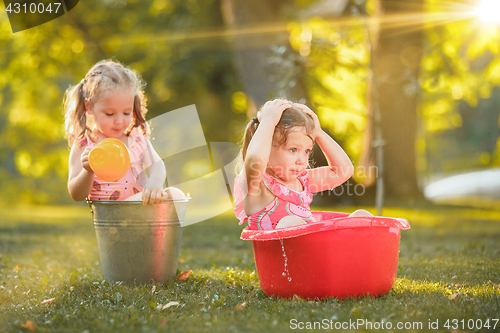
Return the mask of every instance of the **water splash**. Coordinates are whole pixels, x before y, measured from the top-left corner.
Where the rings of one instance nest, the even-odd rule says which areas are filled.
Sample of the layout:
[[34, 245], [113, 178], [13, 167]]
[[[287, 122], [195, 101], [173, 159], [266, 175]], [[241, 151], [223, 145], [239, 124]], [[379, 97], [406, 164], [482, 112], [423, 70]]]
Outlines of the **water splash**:
[[286, 279], [290, 282], [292, 281], [292, 277], [291, 279], [287, 266], [287, 263], [288, 259], [285, 252], [284, 246], [283, 239], [279, 239], [282, 247], [282, 249], [284, 260], [284, 270], [282, 274], [282, 276], [288, 276], [288, 279]]

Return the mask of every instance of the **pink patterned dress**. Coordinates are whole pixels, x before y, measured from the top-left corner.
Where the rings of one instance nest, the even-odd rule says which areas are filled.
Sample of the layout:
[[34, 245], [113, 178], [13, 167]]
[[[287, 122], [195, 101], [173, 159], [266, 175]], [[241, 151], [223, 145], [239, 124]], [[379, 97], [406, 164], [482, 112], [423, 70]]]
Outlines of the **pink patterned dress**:
[[[144, 172], [143, 163], [144, 154], [147, 152], [148, 144], [146, 139], [135, 127], [129, 135], [128, 144], [128, 148], [130, 155], [131, 167], [125, 176], [115, 182], [108, 182], [101, 179], [96, 175], [94, 175], [93, 185], [88, 197], [89, 200], [124, 200], [133, 195], [142, 191], [147, 178]], [[92, 148], [96, 145], [88, 136], [85, 136], [78, 141], [82, 147], [88, 146]]]
[[297, 177], [303, 187], [303, 192], [295, 191], [287, 187], [266, 173], [264, 173], [263, 178], [264, 183], [271, 193], [275, 195], [275, 199], [268, 205], [261, 210], [249, 216], [246, 215], [243, 206], [243, 192], [239, 185], [238, 180], [241, 174], [236, 177], [234, 185], [235, 203], [235, 208], [234, 210], [236, 217], [240, 220], [239, 225], [247, 222], [251, 230], [270, 230], [275, 229], [279, 221], [284, 217], [290, 215], [296, 216], [302, 219], [307, 223], [314, 222], [310, 207], [313, 197], [309, 182], [307, 170]]

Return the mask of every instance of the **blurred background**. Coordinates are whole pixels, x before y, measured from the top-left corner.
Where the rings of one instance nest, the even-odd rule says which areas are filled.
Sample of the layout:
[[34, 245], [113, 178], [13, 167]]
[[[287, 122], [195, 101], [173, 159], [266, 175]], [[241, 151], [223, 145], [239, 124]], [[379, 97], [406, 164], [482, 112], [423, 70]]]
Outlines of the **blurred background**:
[[[207, 142], [239, 142], [245, 126], [265, 101], [279, 96], [307, 104], [318, 114], [322, 125], [345, 150], [356, 167], [354, 177], [340, 189], [316, 195], [315, 205], [374, 205], [377, 181], [382, 175], [386, 202], [407, 205], [428, 201], [497, 208], [500, 200], [500, 45], [499, 0], [466, 0], [458, 1], [422, 0], [395, 1], [377, 0], [173, 0], [89, 0], [80, 2], [68, 13], [52, 21], [30, 29], [13, 33], [4, 6], [0, 3], [0, 204], [73, 204], [67, 189], [69, 147], [64, 137], [62, 101], [65, 90], [82, 79], [93, 64], [102, 59], [114, 59], [136, 70], [147, 83], [145, 90], [149, 108], [148, 119], [190, 104], [196, 105]], [[206, 173], [206, 159], [192, 160], [182, 169], [193, 179]], [[320, 151], [314, 151], [315, 165], [326, 163]]]

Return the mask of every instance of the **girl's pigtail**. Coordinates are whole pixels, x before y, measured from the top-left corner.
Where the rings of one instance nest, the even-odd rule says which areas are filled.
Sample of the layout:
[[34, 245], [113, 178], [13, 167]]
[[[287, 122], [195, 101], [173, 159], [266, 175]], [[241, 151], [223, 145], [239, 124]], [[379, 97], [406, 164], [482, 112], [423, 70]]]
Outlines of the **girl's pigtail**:
[[136, 95], [134, 98], [133, 112], [133, 116], [132, 125], [126, 134], [129, 134], [133, 128], [140, 127], [141, 133], [147, 137], [149, 137], [149, 129], [145, 120], [145, 115], [147, 110], [144, 104], [145, 100], [145, 96]]
[[247, 157], [246, 156], [247, 149], [252, 138], [258, 127], [259, 123], [259, 122], [256, 116], [247, 125], [243, 138], [242, 147], [241, 151], [243, 160]]
[[74, 87], [67, 90], [66, 92], [64, 105], [65, 109], [65, 133], [68, 139], [69, 145], [72, 146], [78, 138], [84, 135], [88, 131], [90, 133], [87, 123], [85, 111], [85, 94], [84, 87], [85, 81], [83, 80], [79, 84]]
[[237, 175], [243, 169], [244, 161], [244, 160], [246, 156], [247, 149], [252, 138], [258, 127], [259, 123], [258, 119], [255, 117], [247, 124], [243, 137], [241, 144], [241, 149], [238, 158], [237, 162], [235, 165], [234, 171]]

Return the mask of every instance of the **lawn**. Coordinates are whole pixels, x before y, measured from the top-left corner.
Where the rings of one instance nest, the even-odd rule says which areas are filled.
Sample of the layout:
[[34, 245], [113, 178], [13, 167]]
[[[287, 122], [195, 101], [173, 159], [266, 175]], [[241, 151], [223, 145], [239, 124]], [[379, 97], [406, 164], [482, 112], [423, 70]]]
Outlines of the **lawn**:
[[[193, 271], [185, 281], [171, 281], [135, 287], [108, 283], [102, 279], [95, 235], [89, 209], [84, 206], [65, 207], [0, 207], [0, 332], [106, 332], [250, 332], [295, 331], [301, 327], [350, 331], [412, 331], [427, 332], [500, 331], [500, 211], [453, 208], [431, 208], [419, 210], [388, 208], [384, 210], [384, 216], [407, 217], [413, 229], [402, 232], [398, 274], [398, 278], [392, 290], [384, 297], [340, 300], [305, 301], [299, 298], [288, 300], [268, 298], [260, 289], [250, 243], [239, 239], [241, 228], [230, 211], [208, 221], [184, 227], [179, 266], [179, 272]], [[339, 211], [353, 211], [355, 207], [341, 207]]]

